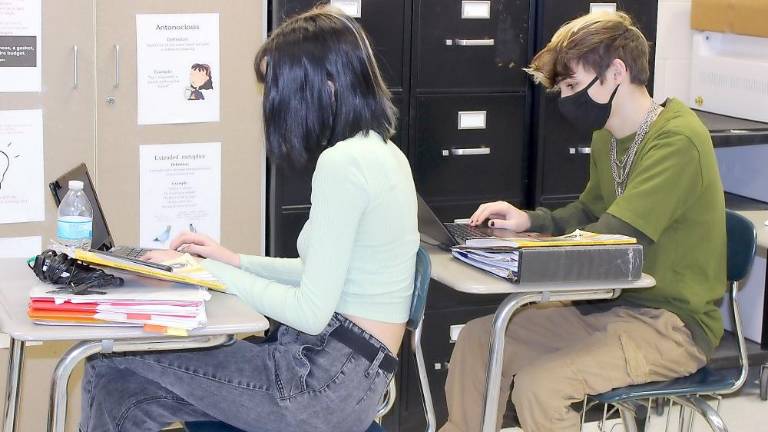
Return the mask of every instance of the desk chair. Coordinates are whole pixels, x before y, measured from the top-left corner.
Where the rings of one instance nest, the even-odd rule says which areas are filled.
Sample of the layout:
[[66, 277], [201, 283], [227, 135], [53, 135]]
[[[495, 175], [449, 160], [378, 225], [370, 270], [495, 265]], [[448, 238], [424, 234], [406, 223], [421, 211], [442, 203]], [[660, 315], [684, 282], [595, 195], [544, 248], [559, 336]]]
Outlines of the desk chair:
[[[421, 347], [421, 336], [423, 319], [431, 273], [431, 265], [428, 253], [420, 247], [416, 255], [415, 278], [414, 289], [409, 318], [405, 326], [411, 333], [411, 347], [416, 361], [424, 408], [427, 421], [427, 432], [434, 432], [436, 428], [436, 420], [426, 371], [426, 367]], [[185, 422], [184, 427], [187, 432], [242, 432], [241, 430], [221, 422]], [[377, 420], [384, 416], [392, 407], [396, 398], [396, 389], [394, 379], [392, 379], [377, 413]], [[378, 422], [374, 421], [366, 432], [384, 432]]]
[[738, 391], [747, 379], [748, 365], [746, 347], [736, 297], [735, 284], [743, 279], [748, 273], [752, 263], [756, 248], [756, 233], [752, 224], [747, 218], [727, 209], [726, 216], [727, 250], [727, 265], [728, 295], [732, 312], [733, 326], [739, 351], [740, 369], [712, 369], [706, 366], [689, 376], [663, 382], [656, 382], [619, 388], [591, 397], [594, 404], [599, 403], [616, 405], [621, 415], [625, 431], [636, 432], [635, 406], [640, 402], [647, 401], [648, 405], [645, 424], [646, 429], [649, 422], [651, 400], [656, 399], [660, 404], [663, 399], [670, 399], [670, 409], [673, 403], [678, 403], [682, 408], [689, 408], [703, 416], [712, 430], [716, 432], [727, 432], [727, 428], [719, 413], [700, 397], [700, 395], [720, 396]]

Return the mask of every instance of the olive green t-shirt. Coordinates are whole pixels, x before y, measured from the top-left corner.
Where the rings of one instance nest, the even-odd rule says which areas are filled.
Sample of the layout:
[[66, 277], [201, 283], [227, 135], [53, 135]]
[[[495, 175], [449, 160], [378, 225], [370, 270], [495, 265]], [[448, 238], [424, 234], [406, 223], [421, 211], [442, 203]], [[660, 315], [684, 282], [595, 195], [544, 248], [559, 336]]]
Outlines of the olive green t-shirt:
[[[625, 290], [618, 301], [622, 304], [665, 309], [677, 314], [691, 332], [697, 344], [708, 356], [718, 344], [723, 332], [721, 314], [716, 304], [724, 294], [726, 286], [726, 243], [724, 194], [709, 132], [695, 113], [677, 99], [668, 99], [663, 110], [652, 124], [636, 154], [623, 196], [616, 198], [610, 160], [611, 133], [603, 129], [593, 134], [589, 182], [578, 201], [552, 213], [560, 226], [589, 223], [608, 214], [626, 223], [646, 236], [651, 241], [644, 249], [644, 271], [654, 277], [657, 283], [652, 289]], [[634, 138], [634, 133], [617, 141], [617, 156], [621, 160]], [[541, 223], [541, 217], [532, 217], [532, 221]]]

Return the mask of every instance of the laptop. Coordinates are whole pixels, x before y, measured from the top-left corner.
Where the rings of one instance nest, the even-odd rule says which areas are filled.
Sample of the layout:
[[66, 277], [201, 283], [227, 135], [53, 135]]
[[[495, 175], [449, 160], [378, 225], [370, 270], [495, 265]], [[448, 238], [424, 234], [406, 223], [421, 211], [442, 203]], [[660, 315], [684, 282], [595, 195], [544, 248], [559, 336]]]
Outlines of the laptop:
[[68, 191], [68, 182], [71, 180], [79, 180], [83, 182], [84, 186], [84, 192], [88, 198], [93, 208], [92, 249], [109, 252], [109, 254], [135, 259], [152, 249], [147, 249], [125, 246], [116, 246], [109, 230], [108, 225], [90, 176], [85, 164], [82, 163], [49, 184], [49, 187], [53, 195], [56, 205], [59, 205]]
[[474, 227], [467, 224], [459, 223], [442, 223], [423, 199], [420, 195], [417, 194], [418, 206], [418, 224], [422, 242], [436, 246], [445, 249], [450, 249], [450, 247], [465, 244], [466, 240], [470, 238], [478, 238], [493, 237], [496, 230], [483, 226]]

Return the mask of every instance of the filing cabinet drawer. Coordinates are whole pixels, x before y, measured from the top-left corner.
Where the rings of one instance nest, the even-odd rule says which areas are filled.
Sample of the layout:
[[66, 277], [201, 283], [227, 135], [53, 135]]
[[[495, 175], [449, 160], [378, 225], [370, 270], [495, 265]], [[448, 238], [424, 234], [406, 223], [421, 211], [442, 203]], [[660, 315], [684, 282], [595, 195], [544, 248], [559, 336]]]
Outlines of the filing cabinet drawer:
[[589, 178], [589, 169], [591, 149], [591, 133], [578, 131], [561, 115], [557, 106], [558, 95], [550, 94], [543, 97], [539, 112], [543, 123], [538, 132], [539, 140], [539, 191], [540, 201], [568, 199], [566, 197], [577, 197], [583, 190]]
[[404, 54], [404, 35], [410, 33], [409, 26], [405, 25], [406, 1], [409, 6], [411, 0], [275, 0], [273, 4], [273, 23], [280, 23], [286, 18], [308, 10], [318, 4], [332, 4], [358, 20], [369, 36], [376, 57], [377, 63], [389, 88], [402, 88], [404, 81], [404, 68], [403, 59], [409, 57]]
[[309, 206], [296, 206], [279, 208], [277, 217], [272, 220], [270, 225], [272, 229], [270, 233], [270, 256], [291, 258], [298, 257], [298, 252], [296, 246], [296, 241], [298, 236], [309, 217]]
[[420, 90], [429, 89], [435, 90], [460, 89], [491, 91], [503, 90], [512, 91], [522, 91], [528, 87], [527, 78], [521, 68], [526, 66], [529, 58], [529, 0], [490, 0], [486, 1], [450, 0], [416, 0], [415, 33], [416, 88]]
[[[422, 338], [422, 348], [438, 424], [442, 424], [447, 418], [448, 414], [445, 396], [445, 384], [450, 366], [450, 358], [456, 343], [451, 337], [452, 327], [462, 326], [473, 319], [496, 313], [496, 307], [487, 307], [485, 308], [470, 308], [441, 311], [426, 311], [424, 320]], [[482, 355], [488, 354], [478, 353], [478, 358]]]
[[271, 206], [273, 205], [277, 208], [281, 208], [286, 206], [309, 205], [311, 192], [311, 182], [314, 166], [310, 166], [298, 168], [290, 166], [287, 162], [279, 165], [270, 165], [270, 193]]
[[430, 95], [417, 97], [415, 122], [411, 127], [415, 130], [413, 143], [415, 168], [414, 173], [418, 190], [428, 202], [443, 200], [484, 200], [488, 198], [502, 196], [514, 198], [523, 196], [524, 166], [523, 162], [527, 123], [525, 104], [525, 95], [511, 94], [492, 94], [488, 95]]

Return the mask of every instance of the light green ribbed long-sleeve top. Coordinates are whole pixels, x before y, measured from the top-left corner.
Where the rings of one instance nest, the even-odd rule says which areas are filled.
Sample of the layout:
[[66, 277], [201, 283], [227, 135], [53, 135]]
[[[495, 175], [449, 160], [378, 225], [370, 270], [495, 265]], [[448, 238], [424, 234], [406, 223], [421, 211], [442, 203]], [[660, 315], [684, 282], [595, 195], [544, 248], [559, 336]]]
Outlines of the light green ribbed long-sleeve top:
[[415, 189], [409, 163], [398, 147], [372, 131], [340, 142], [322, 153], [313, 174], [310, 215], [299, 236], [297, 243], [300, 258], [277, 258], [242, 255], [240, 269], [211, 259], [203, 261], [203, 266], [226, 285], [227, 291], [237, 295], [261, 313], [306, 333], [317, 334], [325, 327], [334, 312], [387, 322], [398, 323], [407, 321], [412, 293], [416, 251], [419, 243]]

